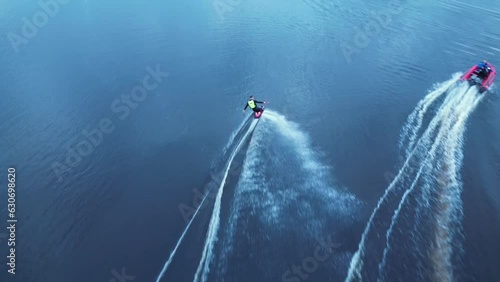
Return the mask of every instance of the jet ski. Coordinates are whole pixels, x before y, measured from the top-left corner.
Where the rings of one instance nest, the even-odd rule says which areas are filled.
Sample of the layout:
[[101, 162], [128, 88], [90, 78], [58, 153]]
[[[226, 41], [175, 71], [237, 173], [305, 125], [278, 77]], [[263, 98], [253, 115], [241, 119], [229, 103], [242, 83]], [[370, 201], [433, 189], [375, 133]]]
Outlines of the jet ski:
[[488, 63], [489, 68], [489, 72], [486, 73], [480, 69], [478, 65], [472, 67], [461, 77], [460, 81], [468, 81], [470, 85], [478, 85], [480, 93], [487, 91], [492, 84], [496, 76], [496, 71], [493, 65]]
[[262, 111], [256, 112], [254, 112], [254, 117], [255, 119], [259, 119], [261, 116], [265, 108], [263, 107], [262, 106]]

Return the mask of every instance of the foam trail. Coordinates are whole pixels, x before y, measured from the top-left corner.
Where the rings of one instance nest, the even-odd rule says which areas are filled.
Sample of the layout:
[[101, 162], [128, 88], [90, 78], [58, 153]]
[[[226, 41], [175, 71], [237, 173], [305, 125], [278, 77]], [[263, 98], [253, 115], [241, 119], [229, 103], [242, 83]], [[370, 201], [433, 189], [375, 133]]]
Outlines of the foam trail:
[[251, 119], [247, 119], [249, 118], [245, 119], [244, 119], [240, 125], [238, 126], [238, 130], [234, 131], [230, 137], [229, 140], [226, 145], [223, 149], [224, 154], [230, 147], [232, 143], [233, 145], [234, 140], [238, 134], [241, 130], [241, 129], [245, 127], [245, 125], [249, 122], [251, 122]]
[[206, 194], [203, 199], [202, 201], [196, 210], [193, 216], [184, 230], [176, 244], [175, 248], [174, 248], [169, 257], [169, 258], [162, 269], [156, 280], [156, 282], [160, 282], [161, 279], [164, 275], [171, 263], [176, 253], [176, 252], [184, 238], [192, 223], [196, 217], [200, 209], [203, 205], [209, 194]]
[[[224, 273], [226, 273], [229, 260], [229, 256], [233, 249], [234, 235], [236, 231], [240, 214], [240, 209], [243, 201], [248, 200], [247, 196], [241, 194], [251, 191], [267, 191], [267, 183], [263, 181], [256, 183], [257, 178], [258, 180], [265, 178], [262, 174], [266, 169], [266, 163], [260, 160], [260, 148], [263, 143], [263, 137], [269, 133], [269, 127], [262, 126], [262, 122], [259, 127], [259, 131], [253, 134], [245, 156], [245, 161], [242, 167], [242, 170], [237, 183], [231, 209], [225, 236], [222, 243], [220, 259], [217, 260], [219, 267], [219, 278]], [[269, 193], [265, 193], [267, 197], [261, 198], [259, 204], [263, 204], [267, 207], [271, 206], [275, 207], [274, 199]], [[259, 210], [263, 211], [264, 207], [259, 207]]]
[[330, 187], [327, 189], [322, 189], [326, 196], [339, 200], [342, 204], [337, 206], [335, 213], [352, 214], [352, 207], [359, 204], [359, 203], [355, 196], [345, 191], [339, 192], [339, 190], [332, 188], [324, 181], [330, 177], [330, 171], [331, 167], [322, 164], [318, 159], [316, 154], [312, 148], [308, 135], [303, 132], [296, 123], [287, 120], [284, 116], [272, 111], [269, 111], [265, 118], [271, 120], [282, 135], [288, 138], [288, 139], [292, 144], [297, 156], [300, 156], [303, 163], [303, 169], [306, 170], [309, 176], [309, 182], [312, 183], [318, 187]]
[[[462, 114], [461, 116], [456, 118], [450, 117], [443, 122], [440, 128], [438, 135], [434, 138], [435, 141], [426, 159], [427, 161], [422, 164], [410, 188], [406, 190], [398, 207], [394, 213], [391, 222], [391, 224], [386, 234], [386, 239], [387, 243], [383, 255], [382, 261], [379, 265], [379, 272], [381, 275], [384, 268], [385, 268], [386, 258], [390, 248], [391, 235], [402, 207], [406, 204], [407, 198], [410, 193], [414, 191], [417, 182], [424, 168], [429, 168], [431, 165], [431, 161], [436, 159], [436, 153], [443, 143], [450, 143], [455, 144], [459, 142], [459, 138], [450, 138], [446, 135], [452, 130], [453, 125], [462, 125], [465, 123], [465, 119], [459, 117], [463, 116], [467, 117], [476, 106], [470, 106], [474, 97], [474, 91], [471, 95], [466, 95], [466, 99], [462, 99], [462, 96], [456, 96], [455, 101], [460, 101], [459, 105], [456, 106], [454, 114]], [[452, 164], [456, 163], [454, 158], [448, 158], [447, 162]], [[447, 157], [452, 156], [452, 154], [444, 156]]]
[[206, 281], [208, 274], [210, 270], [209, 267], [212, 259], [213, 251], [214, 244], [217, 239], [217, 235], [220, 224], [220, 213], [222, 196], [227, 177], [231, 166], [231, 164], [242, 145], [246, 140], [250, 133], [254, 130], [258, 120], [253, 120], [250, 127], [241, 140], [231, 155], [225, 172], [223, 178], [222, 182], [219, 188], [217, 193], [213, 210], [209, 225], [201, 259], [194, 277], [194, 282], [199, 281], [201, 274], [201, 281]]
[[317, 160], [311, 147], [309, 137], [301, 131], [296, 123], [289, 121], [283, 116], [273, 111], [269, 111], [265, 117], [267, 119], [273, 122], [281, 134], [286, 137], [292, 142], [294, 150], [301, 158], [304, 163], [303, 168], [312, 172], [313, 172], [319, 176], [325, 176], [326, 170], [329, 167], [321, 165], [318, 160]]
[[[309, 137], [300, 127], [297, 123], [287, 120], [285, 116], [270, 110], [264, 118], [273, 122], [273, 128], [278, 130], [279, 133], [287, 139], [287, 143], [292, 146], [296, 156], [300, 158], [303, 170], [306, 175], [307, 184], [311, 186], [302, 185], [309, 195], [310, 191], [308, 187], [313, 186], [317, 191], [317, 193], [321, 193], [328, 198], [336, 201], [335, 207], [330, 207], [333, 214], [352, 215], [353, 211], [353, 207], [358, 206], [360, 203], [356, 197], [345, 190], [341, 190], [330, 182], [331, 178], [330, 172], [332, 168], [318, 159], [318, 155], [313, 148]], [[287, 194], [291, 194], [289, 191]]]
[[[428, 109], [434, 102], [448, 91], [457, 81], [457, 80], [461, 75], [461, 73], [457, 73], [449, 80], [447, 82], [436, 85], [434, 90], [427, 95], [420, 101], [415, 109], [410, 115], [405, 125], [402, 130], [399, 146], [401, 151], [402, 147], [406, 147], [406, 157], [408, 156], [414, 145], [419, 131], [423, 122], [424, 115], [426, 114]], [[408, 144], [405, 146], [406, 139], [408, 139]]]
[[[198, 207], [182, 233], [168, 259], [165, 263], [160, 273], [157, 277], [156, 282], [160, 282], [161, 278], [163, 277], [174, 258], [176, 253], [192, 223], [196, 217], [199, 211], [203, 205], [209, 194], [208, 193], [203, 197], [202, 201]], [[233, 142], [235, 137], [241, 130], [245, 125], [248, 121], [249, 120], [244, 120], [237, 130], [232, 134], [229, 140], [224, 149], [225, 152], [230, 146]]]
[[[364, 256], [364, 251], [365, 241], [368, 233], [371, 229], [373, 222], [375, 216], [380, 209], [382, 205], [386, 200], [391, 192], [395, 189], [400, 188], [395, 185], [399, 183], [404, 176], [404, 172], [409, 165], [410, 160], [413, 154], [419, 146], [419, 144], [416, 145], [414, 150], [406, 160], [402, 167], [394, 179], [384, 193], [377, 204], [369, 219], [366, 227], [361, 239], [358, 250], [353, 256], [346, 281], [361, 280], [361, 271], [363, 267], [363, 262], [361, 257]], [[424, 134], [429, 134], [433, 132], [434, 128], [439, 124], [439, 118], [434, 118], [431, 123], [431, 124]], [[421, 139], [417, 142], [420, 143], [424, 139]], [[442, 110], [439, 112], [443, 112], [443, 108]], [[447, 99], [450, 97], [448, 95]]]
[[[308, 134], [303, 131], [299, 124], [289, 120], [284, 116], [274, 111], [266, 110], [259, 125], [259, 131], [254, 133], [250, 142], [242, 172], [236, 187], [225, 236], [221, 236], [220, 253], [217, 257], [218, 269], [218, 278], [221, 282], [226, 274], [232, 267], [235, 248], [249, 243], [246, 238], [251, 237], [257, 230], [266, 232], [265, 240], [279, 240], [279, 234], [290, 233], [305, 240], [322, 237], [326, 233], [330, 233], [336, 241], [336, 233], [346, 226], [350, 226], [360, 203], [354, 196], [344, 191], [340, 191], [332, 182], [330, 168], [322, 162], [312, 146]], [[287, 172], [281, 170], [284, 160], [294, 164], [293, 174], [300, 174], [295, 181], [289, 178]], [[264, 147], [266, 152], [282, 152], [286, 157], [277, 156], [263, 161], [261, 157]], [[342, 268], [341, 263], [348, 263], [347, 253], [342, 257], [336, 256], [337, 267]], [[332, 230], [325, 218], [337, 221], [336, 229]], [[269, 254], [269, 250], [254, 250], [259, 256]], [[296, 222], [302, 222], [300, 232], [294, 229]], [[250, 219], [256, 222], [249, 227], [245, 224]], [[240, 280], [232, 273], [229, 280]], [[274, 175], [265, 175], [270, 171], [275, 171]], [[270, 246], [271, 249], [277, 247], [282, 248], [286, 246]], [[290, 211], [300, 210], [296, 214]], [[299, 169], [294, 169], [297, 164]]]
[[386, 234], [386, 246], [383, 253], [382, 260], [378, 267], [379, 271], [379, 281], [386, 263], [386, 258], [388, 253], [390, 249], [390, 241], [392, 232], [398, 218], [400, 212], [406, 202], [406, 200], [409, 194], [414, 190], [417, 183], [423, 171], [424, 167], [425, 166], [421, 166], [412, 184], [408, 190], [406, 190], [402, 198], [402, 199], [393, 215], [390, 226]]
[[[426, 183], [424, 187], [426, 189], [423, 189], [424, 195], [422, 195], [422, 199], [425, 203], [424, 202], [425, 207], [429, 208], [429, 200], [427, 199], [429, 195], [429, 187], [428, 186], [433, 184]], [[450, 94], [444, 102], [442, 106], [446, 105], [450, 102], [449, 98], [455, 98], [455, 93], [450, 93]], [[441, 117], [442, 119], [442, 115], [439, 115], [441, 113], [446, 113], [446, 114], [450, 111], [442, 112], [438, 111], [438, 115], [433, 119], [435, 119], [437, 122]], [[416, 224], [415, 224], [413, 229], [414, 231], [412, 235], [417, 233], [417, 224]], [[416, 210], [417, 214], [419, 212], [422, 206], [418, 205]], [[456, 99], [454, 100], [460, 102], [463, 97], [461, 94], [460, 99]], [[433, 122], [428, 127], [432, 127]], [[417, 219], [417, 223], [418, 223], [418, 217]], [[464, 95], [466, 94], [464, 91]]]
[[[438, 212], [436, 218], [436, 226], [435, 241], [438, 245], [438, 251], [433, 251], [430, 256], [433, 262], [434, 269], [433, 273], [437, 281], [453, 281], [453, 271], [451, 267], [451, 261], [453, 250], [451, 242], [448, 238], [451, 238], [453, 230], [450, 230], [450, 220], [453, 215], [453, 211], [445, 206], [454, 206], [449, 202], [461, 197], [459, 192], [456, 196], [447, 197], [445, 205], [442, 197], [446, 197], [447, 191], [457, 190], [461, 190], [461, 185], [459, 179], [459, 167], [461, 167], [462, 159], [455, 156], [460, 153], [461, 140], [464, 133], [466, 121], [468, 117], [477, 104], [473, 103], [475, 95], [468, 95], [457, 109], [457, 116], [454, 122], [448, 130], [448, 135], [443, 143], [442, 148], [444, 152], [445, 160], [443, 161], [445, 166], [444, 174], [448, 172], [447, 179], [439, 176], [441, 189], [438, 195], [438, 201], [442, 212]], [[439, 188], [438, 184], [435, 188]], [[446, 168], [451, 167], [451, 169]]]
[[[413, 156], [419, 152], [419, 147], [425, 149], [428, 143], [432, 140], [431, 135], [440, 123], [446, 121], [446, 117], [452, 116], [456, 112], [455, 105], [460, 103], [462, 98], [466, 93], [468, 91], [459, 91], [464, 87], [456, 87], [460, 93], [451, 93], [454, 95], [448, 95], [442, 105], [424, 133], [422, 138], [420, 138], [414, 148], [409, 152], [406, 160], [396, 177], [384, 193], [371, 215], [362, 237], [358, 250], [352, 258], [351, 263], [346, 281], [362, 280], [361, 270], [363, 269], [363, 263], [365, 240], [372, 227], [374, 217], [378, 212], [390, 193], [395, 189], [400, 189], [402, 188], [395, 185], [406, 177], [405, 172]], [[444, 131], [443, 126], [437, 136], [442, 136]], [[416, 130], [414, 134], [418, 134]]]
[[436, 221], [436, 229], [434, 247], [430, 255], [434, 263], [434, 281], [454, 281], [451, 259], [453, 252], [453, 246], [457, 244], [454, 238], [455, 233], [451, 226], [456, 221], [461, 222], [462, 212], [462, 205], [460, 196], [462, 188], [462, 184], [459, 178], [459, 173], [462, 165], [463, 155], [461, 148], [468, 118], [479, 103], [483, 99], [484, 95], [476, 96], [469, 95], [463, 103], [464, 107], [457, 110], [460, 114], [456, 122], [450, 132], [448, 138], [455, 142], [446, 142], [444, 147], [445, 155], [450, 156], [449, 169], [448, 173], [451, 181], [449, 185], [443, 186], [439, 194], [439, 201], [440, 213], [437, 214]]

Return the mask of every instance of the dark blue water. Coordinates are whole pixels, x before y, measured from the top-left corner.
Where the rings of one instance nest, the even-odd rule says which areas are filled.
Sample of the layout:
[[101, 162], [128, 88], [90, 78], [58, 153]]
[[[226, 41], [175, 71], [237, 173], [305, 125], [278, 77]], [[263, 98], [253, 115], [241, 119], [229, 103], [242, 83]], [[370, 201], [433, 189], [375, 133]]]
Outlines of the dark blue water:
[[[193, 281], [197, 270], [209, 281], [283, 281], [283, 274], [310, 257], [328, 236], [334, 241], [333, 252], [307, 275], [308, 281], [344, 281], [373, 210], [402, 165], [406, 155], [398, 149], [401, 131], [415, 107], [434, 86], [486, 57], [495, 65], [500, 49], [500, 3], [483, 0], [472, 2], [446, 0], [435, 4], [412, 1], [333, 1], [315, 0], [289, 1], [151, 1], [145, 2], [74, 0], [43, 5], [28, 0], [0, 3], [1, 58], [2, 62], [0, 132], [2, 202], [0, 235], [5, 234], [7, 167], [15, 166], [17, 174], [16, 276], [6, 273], [7, 243], [0, 236], [0, 276], [2, 281], [119, 281], [122, 270], [134, 281], [155, 281], [206, 190], [212, 194], [195, 219], [161, 281]], [[500, 281], [497, 271], [500, 230], [500, 104], [495, 86], [469, 114], [457, 152], [463, 153], [459, 176], [461, 182], [458, 207], [464, 215], [450, 224], [459, 234], [451, 268], [456, 281]], [[414, 255], [415, 241], [431, 248], [438, 233], [427, 232], [413, 241], [400, 241], [413, 226], [419, 197], [414, 196], [403, 210], [404, 216], [381, 277], [411, 281], [397, 261], [429, 267], [420, 277], [443, 279], [425, 256]], [[248, 95], [271, 102], [263, 119], [251, 130], [241, 111]], [[385, 221], [389, 222], [401, 197], [383, 207], [374, 234], [386, 235]], [[427, 177], [438, 179], [451, 170], [440, 150]], [[371, 239], [367, 246], [377, 257], [366, 257], [367, 265], [379, 265], [378, 249], [386, 243]], [[216, 194], [228, 167], [230, 179], [224, 186], [219, 209], [214, 209]], [[438, 100], [421, 126], [426, 129], [444, 99]], [[422, 213], [422, 229], [432, 223], [438, 213]], [[216, 210], [220, 211], [217, 228], [210, 228]], [[207, 230], [215, 230], [216, 240], [207, 240]], [[440, 199], [440, 189], [431, 192], [432, 199]], [[237, 154], [231, 162], [231, 154], [243, 139]], [[377, 274], [366, 267], [366, 278]], [[476, 97], [463, 91], [463, 100]], [[300, 282], [307, 278], [289, 274]]]

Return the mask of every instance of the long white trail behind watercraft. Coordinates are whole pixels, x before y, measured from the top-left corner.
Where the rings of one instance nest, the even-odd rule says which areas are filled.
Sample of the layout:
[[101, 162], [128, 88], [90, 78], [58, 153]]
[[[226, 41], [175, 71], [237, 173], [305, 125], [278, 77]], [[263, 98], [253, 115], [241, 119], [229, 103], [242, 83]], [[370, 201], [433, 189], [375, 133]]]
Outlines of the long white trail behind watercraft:
[[[399, 266], [396, 258], [400, 258], [400, 264], [410, 257], [415, 269], [410, 269], [407, 274], [422, 280], [447, 281], [454, 281], [454, 263], [462, 251], [460, 241], [461, 236], [462, 204], [460, 196], [462, 188], [460, 173], [463, 156], [462, 145], [468, 119], [483, 97], [475, 88], [470, 88], [465, 84], [455, 84], [455, 77], [429, 94], [419, 103], [403, 128], [400, 143], [405, 159], [400, 171], [387, 189], [375, 208], [367, 224], [357, 251], [353, 256], [346, 281], [388, 281], [405, 279], [400, 272], [393, 270]], [[425, 117], [430, 116], [430, 122], [425, 126]], [[431, 112], [431, 108], [437, 108], [436, 113]], [[397, 227], [403, 225], [408, 228]]]

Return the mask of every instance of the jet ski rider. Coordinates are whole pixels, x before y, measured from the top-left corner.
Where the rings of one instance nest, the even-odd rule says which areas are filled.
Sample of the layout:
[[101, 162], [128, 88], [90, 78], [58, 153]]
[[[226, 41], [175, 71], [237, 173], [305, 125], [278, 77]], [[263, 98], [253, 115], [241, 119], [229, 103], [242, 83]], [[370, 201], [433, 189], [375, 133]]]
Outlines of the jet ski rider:
[[489, 74], [491, 70], [491, 68], [486, 60], [483, 60], [483, 62], [481, 62], [477, 65], [478, 67], [479, 68], [475, 71], [474, 71], [477, 75], [479, 77], [483, 79], [487, 77]]
[[243, 114], [248, 106], [249, 107], [255, 112], [262, 112], [263, 110], [263, 108], [257, 106], [256, 104], [258, 103], [263, 104], [267, 104], [267, 102], [263, 101], [265, 102], [254, 100], [254, 96], [250, 96], [249, 100], [248, 100], [246, 105], [244, 109], [243, 110]]

